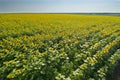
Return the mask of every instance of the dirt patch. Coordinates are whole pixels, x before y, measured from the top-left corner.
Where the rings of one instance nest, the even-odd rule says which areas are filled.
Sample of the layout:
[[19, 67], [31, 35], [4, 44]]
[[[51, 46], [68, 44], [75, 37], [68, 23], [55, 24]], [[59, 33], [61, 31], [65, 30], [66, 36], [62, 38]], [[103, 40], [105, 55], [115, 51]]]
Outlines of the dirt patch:
[[106, 80], [120, 80], [120, 61], [119, 63], [115, 68], [114, 72], [113, 73], [109, 78], [109, 79]]

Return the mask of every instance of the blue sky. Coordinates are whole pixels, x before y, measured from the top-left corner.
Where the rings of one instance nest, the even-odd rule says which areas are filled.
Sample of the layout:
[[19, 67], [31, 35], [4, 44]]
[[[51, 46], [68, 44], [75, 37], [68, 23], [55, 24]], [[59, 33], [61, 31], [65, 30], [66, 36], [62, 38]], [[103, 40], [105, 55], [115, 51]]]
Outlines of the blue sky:
[[60, 13], [67, 12], [71, 12], [69, 13], [76, 12], [119, 12], [120, 14], [120, 0], [0, 0], [0, 13], [9, 13], [7, 12], [14, 13], [24, 12], [28, 13], [26, 12], [30, 13], [28, 12], [39, 13], [57, 13], [62, 12]]

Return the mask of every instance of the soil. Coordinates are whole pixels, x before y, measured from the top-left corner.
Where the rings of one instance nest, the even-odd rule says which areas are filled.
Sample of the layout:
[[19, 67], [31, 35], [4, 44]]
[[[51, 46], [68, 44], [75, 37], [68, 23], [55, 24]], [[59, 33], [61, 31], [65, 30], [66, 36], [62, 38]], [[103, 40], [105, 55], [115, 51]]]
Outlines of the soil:
[[106, 80], [120, 80], [120, 61], [119, 63], [115, 68], [114, 72], [113, 73], [110, 77], [110, 78]]

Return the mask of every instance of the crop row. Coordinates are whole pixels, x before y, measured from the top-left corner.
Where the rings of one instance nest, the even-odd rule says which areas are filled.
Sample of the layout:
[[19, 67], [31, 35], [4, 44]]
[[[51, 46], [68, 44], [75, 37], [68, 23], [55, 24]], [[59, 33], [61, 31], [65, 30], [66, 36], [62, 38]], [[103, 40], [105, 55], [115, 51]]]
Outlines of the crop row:
[[107, 74], [111, 74], [120, 59], [120, 35], [119, 30], [120, 32], [119, 26], [120, 26], [118, 17], [102, 16], [95, 16], [75, 15], [71, 15], [63, 14], [65, 15], [56, 14], [36, 15], [32, 15], [16, 14], [14, 15], [2, 14], [0, 23], [0, 79], [3, 80], [10, 80], [8, 79], [15, 80], [60, 80], [106, 80]]

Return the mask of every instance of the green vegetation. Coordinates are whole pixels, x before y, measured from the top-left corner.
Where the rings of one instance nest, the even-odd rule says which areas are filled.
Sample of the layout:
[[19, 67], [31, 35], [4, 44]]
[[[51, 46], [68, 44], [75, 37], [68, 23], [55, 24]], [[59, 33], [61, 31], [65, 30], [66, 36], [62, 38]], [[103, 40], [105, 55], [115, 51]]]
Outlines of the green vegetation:
[[115, 67], [120, 59], [120, 25], [119, 20], [120, 22], [120, 17], [118, 16], [96, 16], [84, 15], [62, 14], [1, 14], [0, 17], [0, 79], [3, 80], [106, 80], [107, 75], [112, 73]]

